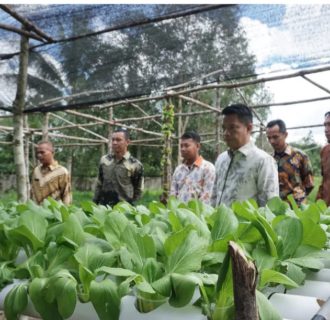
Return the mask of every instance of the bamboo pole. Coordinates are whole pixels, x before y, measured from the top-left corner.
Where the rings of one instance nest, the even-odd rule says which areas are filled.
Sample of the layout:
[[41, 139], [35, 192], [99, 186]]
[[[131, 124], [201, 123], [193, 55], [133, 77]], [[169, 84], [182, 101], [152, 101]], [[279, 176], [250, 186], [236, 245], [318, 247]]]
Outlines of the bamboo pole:
[[4, 4], [0, 4], [0, 8], [9, 14], [24, 25], [27, 30], [31, 30], [41, 37], [48, 41], [49, 42], [54, 42], [54, 41], [51, 37], [46, 34], [32, 23], [25, 18], [20, 15], [16, 12], [10, 8], [10, 6]]
[[[56, 131], [65, 129], [69, 129], [81, 127], [86, 127], [91, 126], [95, 127], [96, 125], [103, 124], [101, 125], [105, 124], [101, 122], [94, 122], [92, 123], [86, 123], [78, 124], [80, 123], [70, 125], [55, 127], [50, 127], [49, 126], [48, 131]], [[38, 129], [33, 129], [36, 131], [38, 131]]]
[[23, 122], [23, 114], [25, 102], [26, 89], [27, 85], [27, 73], [29, 54], [28, 47], [29, 49], [29, 38], [23, 34], [21, 37], [20, 47], [19, 70], [17, 82], [17, 90], [15, 99], [13, 103], [13, 114], [14, 112], [13, 120], [14, 126], [13, 130], [14, 158], [15, 165], [16, 171], [16, 182], [17, 200], [21, 202], [25, 202], [28, 198], [27, 181], [27, 169], [25, 163], [24, 155]]
[[162, 134], [150, 131], [145, 130], [141, 128], [137, 128], [130, 126], [129, 126], [122, 124], [118, 124], [114, 121], [110, 121], [87, 114], [85, 114], [75, 111], [70, 110], [66, 110], [67, 113], [77, 115], [85, 118], [94, 120], [109, 124], [113, 126], [119, 126], [124, 127], [131, 130], [136, 131], [144, 132], [144, 133], [157, 136], [162, 136]]
[[[106, 143], [108, 140], [106, 138], [92, 131], [82, 127], [83, 126], [77, 125], [76, 124], [76, 128], [77, 128], [92, 135], [101, 139], [105, 141]], [[58, 115], [51, 113], [51, 115], [69, 124], [74, 125], [75, 125], [74, 123]]]
[[[67, 139], [79, 140], [82, 141], [95, 142], [104, 143], [104, 140], [99, 140], [87, 138], [80, 137], [74, 136], [65, 135], [63, 134], [49, 133], [48, 136], [51, 137], [55, 137]], [[39, 132], [34, 132], [34, 134], [39, 136], [43, 134]]]
[[[140, 111], [146, 116], [148, 116], [150, 115], [146, 112], [140, 107], [136, 104], [135, 103], [131, 103], [131, 105]], [[158, 125], [158, 126], [162, 127], [162, 124], [157, 121], [153, 119], [150, 120], [152, 121]]]
[[316, 82], [317, 81], [314, 81], [308, 77], [304, 75], [302, 75], [302, 78], [311, 83], [315, 86], [328, 93], [329, 94], [330, 94], [330, 90]]
[[27, 37], [32, 38], [39, 41], [44, 42], [44, 39], [41, 37], [30, 32], [4, 24], [0, 23], [0, 29], [7, 30], [5, 31], [10, 31], [20, 35], [23, 35]]
[[44, 141], [48, 141], [49, 139], [49, 130], [48, 132], [49, 124], [49, 113], [45, 113], [43, 116], [42, 131], [42, 140]]
[[215, 116], [216, 117], [215, 122], [216, 120], [216, 130], [215, 134], [216, 148], [215, 153], [216, 151], [216, 157], [220, 154], [222, 150], [221, 149], [222, 128], [221, 101], [221, 93], [220, 89], [217, 89], [215, 93], [215, 102], [216, 108], [218, 111]]
[[191, 102], [200, 106], [202, 106], [212, 111], [217, 113], [221, 113], [221, 110], [218, 109], [209, 105], [198, 100], [193, 98], [182, 95], [178, 95], [178, 97], [186, 101], [187, 101]]
[[[24, 154], [26, 170], [26, 180], [27, 196], [28, 200], [29, 199], [30, 191], [29, 193], [30, 187], [30, 181], [29, 177], [30, 165], [30, 160], [29, 147], [31, 136], [30, 138], [31, 134], [29, 133], [28, 133], [24, 135], [25, 139], [24, 150]], [[23, 124], [25, 128], [29, 131], [28, 115], [23, 115]]]
[[109, 117], [108, 134], [108, 141], [107, 139], [108, 147], [108, 151], [110, 155], [112, 151], [112, 142], [113, 126], [109, 123], [113, 121], [113, 108], [110, 108], [109, 111]]
[[[182, 116], [178, 116], [177, 133], [177, 137], [180, 138], [182, 136], [183, 132], [182, 128], [183, 126], [182, 120]], [[180, 165], [182, 162], [180, 146], [178, 146], [177, 160], [177, 164]], [[182, 113], [182, 100], [183, 99], [179, 98], [178, 103], [178, 109], [179, 113]]]

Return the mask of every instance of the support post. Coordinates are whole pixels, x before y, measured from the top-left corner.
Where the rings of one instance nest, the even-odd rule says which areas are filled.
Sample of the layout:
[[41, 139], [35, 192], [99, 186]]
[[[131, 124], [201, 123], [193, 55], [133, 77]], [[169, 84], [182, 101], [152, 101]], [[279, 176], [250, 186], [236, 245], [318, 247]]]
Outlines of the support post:
[[168, 200], [171, 183], [172, 169], [172, 147], [171, 138], [173, 130], [174, 116], [174, 107], [169, 99], [163, 107], [162, 127], [163, 137], [163, 147], [162, 164], [163, 174], [162, 181], [163, 193], [161, 199], [164, 203]]
[[[216, 112], [215, 116], [216, 118], [216, 137], [215, 135], [216, 144], [215, 142], [216, 148], [215, 152], [216, 154], [216, 158], [222, 152], [221, 148], [222, 128], [222, 116], [220, 112]], [[215, 107], [219, 110], [221, 111], [221, 94], [220, 89], [216, 89], [215, 96]]]
[[109, 154], [111, 154], [112, 148], [112, 138], [113, 130], [113, 126], [109, 124], [113, 121], [113, 108], [110, 108], [109, 111], [109, 117], [108, 134], [108, 150]]
[[22, 35], [20, 45], [19, 66], [19, 70], [17, 82], [17, 90], [15, 99], [13, 103], [13, 111], [14, 115], [13, 119], [14, 127], [13, 139], [14, 153], [14, 159], [16, 171], [16, 181], [17, 199], [19, 202], [23, 202], [27, 201], [28, 197], [27, 182], [27, 170], [24, 155], [23, 121], [23, 114], [25, 102], [26, 89], [27, 85], [27, 73], [29, 53], [29, 37]]
[[49, 124], [49, 114], [48, 112], [43, 115], [42, 133], [42, 140], [44, 141], [48, 141], [49, 139], [49, 130], [48, 132]]
[[[183, 125], [182, 121], [182, 117], [180, 114], [178, 117], [178, 122], [177, 137], [180, 139], [180, 138], [183, 133], [182, 127]], [[182, 160], [181, 159], [180, 145], [180, 141], [179, 139], [178, 141], [178, 148], [177, 163], [178, 165], [181, 164]], [[182, 113], [182, 100], [183, 99], [179, 98], [178, 103], [178, 113]]]

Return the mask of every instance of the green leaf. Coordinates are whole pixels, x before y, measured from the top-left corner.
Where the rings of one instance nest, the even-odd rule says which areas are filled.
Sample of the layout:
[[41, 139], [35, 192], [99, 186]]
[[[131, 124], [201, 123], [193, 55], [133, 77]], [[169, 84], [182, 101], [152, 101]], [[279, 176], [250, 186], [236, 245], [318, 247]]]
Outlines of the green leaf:
[[52, 244], [47, 249], [47, 257], [49, 262], [47, 270], [48, 273], [53, 274], [63, 268], [63, 266], [67, 265], [69, 258], [73, 256], [73, 251], [72, 249], [62, 245], [56, 246], [58, 245]]
[[269, 269], [263, 269], [261, 273], [260, 279], [259, 288], [263, 288], [266, 284], [271, 283], [276, 283], [286, 285], [290, 287], [298, 287], [298, 284], [285, 275], [277, 271]]
[[193, 230], [193, 226], [190, 225], [179, 231], [169, 235], [165, 242], [164, 241], [164, 246], [165, 252], [167, 256], [171, 256], [173, 253], [182, 243], [187, 237], [191, 230]]
[[258, 310], [260, 320], [281, 320], [282, 318], [278, 312], [275, 308], [270, 302], [260, 291], [256, 290], [256, 294]]
[[186, 238], [177, 248], [170, 256], [167, 256], [167, 260], [165, 265], [165, 269], [167, 273], [185, 273], [199, 270], [201, 266], [201, 262], [207, 246], [207, 242], [202, 238], [198, 236], [196, 231], [193, 230], [189, 232]]
[[267, 203], [267, 207], [276, 215], [285, 215], [287, 210], [288, 209], [290, 208], [288, 203], [280, 199], [282, 198], [278, 197], [272, 197]]
[[24, 246], [27, 242], [32, 248], [34, 252], [35, 251], [44, 246], [44, 242], [47, 228], [48, 224], [46, 219], [42, 216], [36, 212], [26, 211], [19, 217], [17, 222], [18, 226], [8, 231], [8, 236], [13, 239], [17, 241]]
[[117, 291], [117, 287], [110, 279], [106, 279], [100, 282], [92, 281], [90, 289], [90, 299], [97, 313], [100, 320], [119, 320], [120, 310], [120, 298]]
[[108, 215], [108, 216], [106, 220], [105, 219], [104, 229], [104, 233], [105, 237], [114, 249], [119, 249], [121, 245], [121, 236], [124, 232], [125, 229], [129, 222], [129, 221], [125, 216], [125, 215], [119, 212], [113, 211]]
[[264, 226], [259, 220], [254, 220], [256, 221], [252, 221], [252, 225], [259, 231], [262, 236], [264, 240], [269, 254], [274, 257], [277, 257], [277, 250], [272, 238], [268, 233]]
[[211, 231], [211, 236], [212, 240], [216, 240], [225, 238], [225, 237], [234, 233], [235, 233], [238, 227], [238, 221], [236, 217], [231, 209], [223, 205], [221, 205], [213, 215], [215, 218], [215, 222]]
[[303, 244], [312, 246], [320, 249], [324, 248], [325, 245], [327, 240], [326, 232], [322, 229], [320, 225], [316, 224], [313, 220], [307, 217], [305, 217], [301, 219], [303, 226]]
[[4, 301], [4, 307], [6, 318], [9, 320], [14, 320], [18, 319], [18, 317], [25, 309], [28, 303], [27, 288], [27, 284], [23, 283], [25, 284], [20, 284], [13, 287], [7, 294]]
[[75, 214], [70, 214], [70, 215], [67, 220], [63, 223], [63, 234], [62, 239], [70, 244], [76, 248], [77, 248], [82, 245], [85, 241], [85, 234], [82, 226], [78, 218]]
[[306, 275], [302, 268], [290, 262], [286, 261], [281, 264], [285, 266], [286, 266], [287, 269], [286, 274], [287, 276], [298, 284], [301, 285], [305, 279], [306, 277]]
[[61, 320], [63, 319], [58, 310], [56, 301], [49, 303], [46, 299], [45, 295], [46, 291], [47, 279], [45, 278], [36, 278], [32, 280], [29, 286], [29, 295], [37, 312], [40, 314], [43, 320]]
[[127, 277], [136, 276], [136, 273], [130, 270], [121, 268], [120, 268], [102, 267], [98, 269], [97, 268], [97, 273], [104, 273], [116, 276], [123, 277]]
[[302, 267], [314, 269], [319, 269], [317, 270], [324, 268], [324, 264], [319, 260], [319, 258], [304, 256], [306, 257], [295, 258], [291, 258], [286, 260], [286, 261]]
[[252, 254], [253, 260], [254, 258], [259, 272], [260, 272], [265, 269], [272, 269], [276, 260], [276, 258], [269, 255], [267, 251], [263, 248], [257, 248], [253, 250]]
[[292, 257], [296, 250], [300, 245], [302, 241], [303, 237], [303, 226], [300, 220], [295, 218], [288, 217], [281, 221], [275, 226], [275, 230], [282, 240], [282, 247], [280, 252], [278, 249], [278, 253], [282, 253], [280, 255], [282, 260], [287, 258]]
[[171, 295], [169, 299], [169, 304], [174, 307], [182, 307], [188, 304], [191, 300], [193, 296], [195, 291], [196, 285], [199, 282], [197, 278], [191, 275], [186, 275], [188, 274], [183, 275], [173, 273], [175, 274], [171, 274], [172, 291]]

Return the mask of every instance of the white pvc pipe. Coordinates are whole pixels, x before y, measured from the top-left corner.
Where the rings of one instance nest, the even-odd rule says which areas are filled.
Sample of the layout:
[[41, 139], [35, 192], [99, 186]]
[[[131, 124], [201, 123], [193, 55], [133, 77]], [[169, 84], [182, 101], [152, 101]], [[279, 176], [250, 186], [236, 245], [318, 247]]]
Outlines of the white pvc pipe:
[[330, 269], [328, 268], [324, 268], [326, 269], [322, 269], [316, 272], [312, 271], [310, 271], [306, 274], [306, 278], [307, 280], [320, 281], [330, 282]]
[[310, 297], [288, 294], [275, 293], [269, 299], [271, 303], [276, 309], [278, 311], [282, 318], [293, 320], [310, 320], [316, 313], [320, 308], [315, 297]]
[[321, 299], [326, 300], [329, 298], [330, 294], [330, 283], [328, 282], [321, 281], [305, 280], [305, 283], [301, 286], [300, 287], [291, 289], [286, 292], [289, 294], [293, 294], [297, 295], [315, 297]]

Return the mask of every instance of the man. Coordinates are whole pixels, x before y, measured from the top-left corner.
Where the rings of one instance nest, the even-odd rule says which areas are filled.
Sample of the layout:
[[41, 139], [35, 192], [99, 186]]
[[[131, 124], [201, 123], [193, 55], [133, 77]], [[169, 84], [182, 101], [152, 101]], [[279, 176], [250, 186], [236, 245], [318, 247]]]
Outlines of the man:
[[282, 120], [278, 119], [269, 122], [266, 127], [266, 134], [269, 142], [274, 150], [273, 156], [276, 161], [278, 166], [278, 170], [280, 194], [282, 200], [288, 201], [287, 197], [291, 194], [298, 205], [305, 202], [308, 195], [312, 190], [314, 186], [312, 168], [310, 161], [307, 155], [300, 150], [292, 147], [285, 142], [288, 135], [285, 124]]
[[215, 168], [213, 164], [203, 159], [202, 155], [199, 155], [200, 145], [200, 136], [194, 132], [186, 132], [181, 136], [180, 147], [181, 155], [183, 159], [183, 163], [176, 168], [173, 175], [170, 194], [175, 196], [183, 202], [187, 202], [192, 199], [198, 199], [207, 204], [211, 203], [210, 202], [215, 176]]
[[58, 164], [58, 163], [54, 158], [54, 148], [52, 143], [48, 141], [42, 141], [37, 144], [36, 152], [38, 161], [41, 163], [34, 169], [31, 184], [31, 197], [37, 204], [41, 204], [44, 199], [51, 197], [56, 200], [61, 201], [65, 204], [69, 205], [72, 201], [71, 188], [70, 176], [66, 168]]
[[251, 140], [251, 133], [253, 126], [253, 119], [251, 110], [245, 104], [235, 104], [225, 108], [222, 112], [224, 116], [223, 123], [223, 130], [224, 138], [229, 150], [220, 154], [215, 164], [216, 172], [216, 177], [212, 195], [212, 205], [216, 206], [223, 204], [230, 206], [235, 200], [242, 201], [250, 199], [255, 199], [259, 206], [264, 206], [271, 197], [278, 196], [278, 175], [276, 165], [274, 159], [264, 151], [256, 147]]
[[325, 126], [325, 135], [327, 139], [328, 144], [322, 148], [321, 153], [321, 165], [322, 181], [318, 191], [317, 199], [322, 199], [326, 202], [327, 206], [330, 206], [330, 111], [325, 114], [324, 128]]
[[112, 135], [112, 154], [105, 155], [101, 159], [99, 167], [99, 171], [94, 198], [94, 203], [113, 206], [122, 200], [126, 201], [132, 204], [141, 197], [143, 189], [143, 167], [141, 163], [128, 152], [128, 146], [130, 142], [128, 131], [125, 129], [117, 129]]

